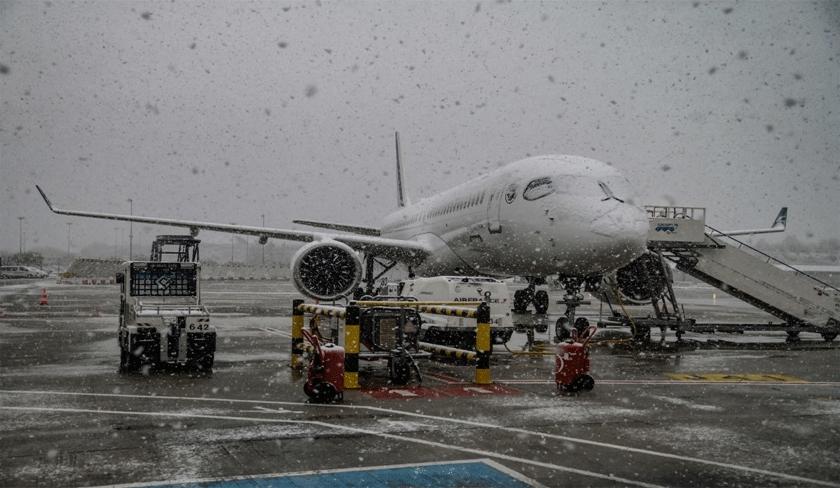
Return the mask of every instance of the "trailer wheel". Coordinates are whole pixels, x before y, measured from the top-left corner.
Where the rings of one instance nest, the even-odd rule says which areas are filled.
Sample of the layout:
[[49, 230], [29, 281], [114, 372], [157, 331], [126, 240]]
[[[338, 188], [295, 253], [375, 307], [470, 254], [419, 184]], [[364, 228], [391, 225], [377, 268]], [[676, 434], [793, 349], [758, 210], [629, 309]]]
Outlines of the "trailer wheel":
[[826, 332], [821, 334], [823, 338], [826, 342], [831, 342], [837, 337], [838, 333], [839, 332]]
[[396, 385], [405, 385], [410, 381], [411, 373], [411, 361], [407, 358], [399, 356], [394, 356], [389, 362], [390, 382]]
[[589, 374], [584, 374], [576, 378], [574, 383], [576, 390], [580, 390], [591, 391], [594, 387], [594, 380]]
[[308, 382], [304, 384], [304, 391], [310, 399], [312, 403], [330, 403], [335, 400], [337, 393], [336, 389], [330, 382], [321, 381], [315, 384]]

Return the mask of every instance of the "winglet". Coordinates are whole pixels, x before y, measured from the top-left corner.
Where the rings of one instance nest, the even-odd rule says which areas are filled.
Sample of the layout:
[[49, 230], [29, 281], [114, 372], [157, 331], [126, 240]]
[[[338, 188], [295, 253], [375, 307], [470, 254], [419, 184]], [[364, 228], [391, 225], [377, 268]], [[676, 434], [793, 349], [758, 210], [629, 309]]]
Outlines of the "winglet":
[[45, 193], [40, 187], [40, 186], [36, 185], [37, 190], [39, 191], [44, 200], [48, 207], [51, 211], [55, 212], [55, 210], [52, 205], [50, 201]]
[[782, 207], [779, 213], [775, 219], [771, 227], [772, 229], [776, 229], [783, 230], [786, 228], [787, 217], [788, 207]]
[[398, 207], [404, 207], [410, 203], [404, 189], [403, 179], [402, 164], [401, 152], [399, 136], [399, 132], [395, 132], [396, 167], [398, 200]]

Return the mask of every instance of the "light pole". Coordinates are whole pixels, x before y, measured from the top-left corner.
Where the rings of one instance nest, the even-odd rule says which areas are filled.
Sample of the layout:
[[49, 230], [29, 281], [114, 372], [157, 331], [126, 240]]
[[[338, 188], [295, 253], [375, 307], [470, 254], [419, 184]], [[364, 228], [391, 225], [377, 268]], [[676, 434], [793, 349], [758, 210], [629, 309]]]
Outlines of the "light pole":
[[[233, 233], [231, 236], [231, 263], [235, 262], [234, 261], [234, 242], [235, 236]], [[232, 223], [231, 223], [231, 225], [236, 225]]]
[[[265, 244], [262, 244], [261, 248], [262, 250], [262, 266], [266, 265], [265, 264]], [[262, 224], [263, 229], [265, 226], [265, 214], [261, 214]]]
[[18, 217], [19, 221], [19, 254], [23, 255], [23, 236], [22, 223], [24, 219], [24, 217], [20, 216]]
[[[129, 238], [129, 256], [128, 258], [130, 262], [133, 258], [133, 221], [130, 221]], [[133, 216], [133, 200], [129, 197], [128, 202], [130, 205], [130, 215]]]
[[68, 259], [70, 255], [71, 243], [71, 230], [72, 222], [68, 222], [66, 223], [67, 227], [67, 253]]

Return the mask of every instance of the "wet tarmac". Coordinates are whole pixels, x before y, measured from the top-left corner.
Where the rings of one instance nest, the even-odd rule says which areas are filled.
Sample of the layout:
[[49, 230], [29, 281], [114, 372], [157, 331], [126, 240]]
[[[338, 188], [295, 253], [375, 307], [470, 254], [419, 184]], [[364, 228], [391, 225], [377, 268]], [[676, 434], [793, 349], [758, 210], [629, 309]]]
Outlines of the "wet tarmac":
[[[523, 354], [524, 334], [515, 334], [507, 349], [497, 346], [491, 362], [493, 386], [474, 386], [472, 367], [451, 362], [422, 361], [423, 382], [389, 389], [384, 364], [362, 364], [361, 391], [346, 392], [342, 405], [307, 404], [301, 375], [289, 369], [291, 299], [297, 295], [289, 283], [273, 281], [205, 282], [204, 292], [219, 334], [214, 374], [201, 376], [182, 370], [164, 369], [144, 374], [119, 374], [116, 337], [118, 294], [116, 286], [57, 285], [49, 281], [4, 281], [0, 283], [0, 486], [87, 486], [140, 483], [148, 486], [204, 480], [214, 486], [424, 486], [540, 486], [840, 486], [840, 372], [840, 348], [806, 332], [798, 344], [785, 344], [785, 333], [757, 332], [733, 335], [688, 335], [695, 347], [674, 347], [672, 332], [665, 335], [665, 345], [638, 350], [604, 342], [592, 350], [594, 390], [578, 395], [558, 395], [553, 380], [553, 345]], [[713, 289], [686, 282], [676, 289], [691, 317], [716, 322], [767, 322], [770, 317]], [[580, 312], [595, 320], [602, 307], [595, 301]], [[38, 305], [40, 289], [48, 288], [49, 305]]]

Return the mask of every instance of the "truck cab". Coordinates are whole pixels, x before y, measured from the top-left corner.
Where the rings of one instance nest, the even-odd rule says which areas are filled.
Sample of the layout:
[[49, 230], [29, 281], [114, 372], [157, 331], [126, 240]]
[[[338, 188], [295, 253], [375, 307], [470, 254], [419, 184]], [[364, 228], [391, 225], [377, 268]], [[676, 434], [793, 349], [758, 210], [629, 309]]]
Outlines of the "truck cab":
[[120, 305], [118, 339], [121, 354], [120, 372], [142, 371], [164, 365], [186, 366], [207, 374], [212, 371], [216, 342], [216, 330], [210, 323], [210, 314], [201, 302], [200, 283], [200, 264], [196, 262], [131, 261], [124, 264], [116, 279], [120, 286]]

